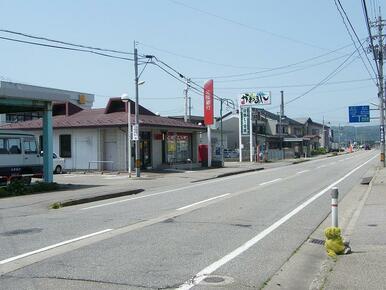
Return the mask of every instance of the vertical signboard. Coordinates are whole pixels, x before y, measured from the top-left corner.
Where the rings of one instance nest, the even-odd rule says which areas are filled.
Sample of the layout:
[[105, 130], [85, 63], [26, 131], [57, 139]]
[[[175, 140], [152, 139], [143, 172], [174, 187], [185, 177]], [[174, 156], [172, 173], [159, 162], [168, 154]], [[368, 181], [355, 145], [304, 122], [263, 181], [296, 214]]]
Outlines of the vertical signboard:
[[241, 112], [241, 135], [245, 136], [249, 136], [250, 134], [250, 107], [242, 107], [240, 108]]
[[204, 121], [205, 125], [212, 125], [213, 123], [214, 108], [213, 99], [213, 80], [208, 80], [204, 85]]

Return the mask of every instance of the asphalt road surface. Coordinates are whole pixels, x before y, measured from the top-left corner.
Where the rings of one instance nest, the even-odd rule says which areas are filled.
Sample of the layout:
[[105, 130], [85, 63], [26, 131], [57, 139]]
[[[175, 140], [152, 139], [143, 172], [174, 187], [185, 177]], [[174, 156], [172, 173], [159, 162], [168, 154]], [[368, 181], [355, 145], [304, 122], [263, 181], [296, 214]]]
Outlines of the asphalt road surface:
[[370, 150], [334, 157], [315, 160], [298, 164], [200, 182], [163, 186], [155, 190], [148, 190], [138, 195], [90, 203], [61, 209], [23, 213], [21, 209], [0, 210], [0, 289], [206, 289], [214, 286], [218, 289], [243, 289], [260, 288], [286, 261], [328, 215], [330, 208], [329, 188], [338, 186], [341, 199], [354, 186], [358, 184], [366, 171], [377, 164], [378, 151]]

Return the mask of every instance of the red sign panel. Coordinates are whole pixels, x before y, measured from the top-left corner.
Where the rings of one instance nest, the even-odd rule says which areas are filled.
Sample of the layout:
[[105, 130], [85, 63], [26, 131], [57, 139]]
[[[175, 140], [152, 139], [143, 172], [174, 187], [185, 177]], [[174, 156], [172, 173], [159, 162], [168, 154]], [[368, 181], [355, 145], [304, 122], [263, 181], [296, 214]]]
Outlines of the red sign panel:
[[204, 121], [205, 125], [212, 125], [213, 123], [214, 108], [213, 95], [213, 80], [208, 80], [204, 85]]

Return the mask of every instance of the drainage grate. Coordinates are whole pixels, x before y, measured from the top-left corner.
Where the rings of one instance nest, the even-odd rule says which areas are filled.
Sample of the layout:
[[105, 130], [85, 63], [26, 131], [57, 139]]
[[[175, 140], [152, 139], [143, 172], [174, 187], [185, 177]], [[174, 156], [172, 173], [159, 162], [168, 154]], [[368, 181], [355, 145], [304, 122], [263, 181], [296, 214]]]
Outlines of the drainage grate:
[[324, 245], [325, 241], [320, 239], [315, 239], [311, 238], [313, 239], [309, 239], [309, 242], [315, 244]]
[[212, 275], [205, 277], [200, 284], [200, 285], [215, 286], [221, 286], [231, 284], [234, 282], [234, 279], [230, 277], [224, 276], [215, 275]]
[[221, 283], [225, 281], [225, 279], [221, 277], [215, 276], [210, 276], [212, 277], [208, 277], [204, 279], [205, 282], [210, 283]]

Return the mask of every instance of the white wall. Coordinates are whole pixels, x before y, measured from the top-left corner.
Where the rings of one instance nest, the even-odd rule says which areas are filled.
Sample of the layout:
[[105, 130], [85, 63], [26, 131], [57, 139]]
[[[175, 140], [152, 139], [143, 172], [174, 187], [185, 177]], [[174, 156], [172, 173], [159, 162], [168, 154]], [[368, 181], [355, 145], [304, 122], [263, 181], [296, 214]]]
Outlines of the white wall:
[[[88, 169], [89, 161], [96, 161], [100, 160], [100, 151], [99, 140], [100, 138], [98, 129], [54, 129], [53, 136], [53, 151], [59, 155], [60, 154], [59, 147], [59, 135], [71, 135], [71, 158], [65, 158], [65, 169], [71, 170], [80, 169]], [[42, 134], [42, 130], [35, 130], [31, 132], [38, 138]]]
[[152, 130], [152, 143], [151, 141], [152, 151], [151, 153], [152, 157], [152, 167], [155, 168], [160, 167], [162, 164], [162, 140], [155, 140], [155, 134], [161, 134], [161, 131], [157, 130]]

